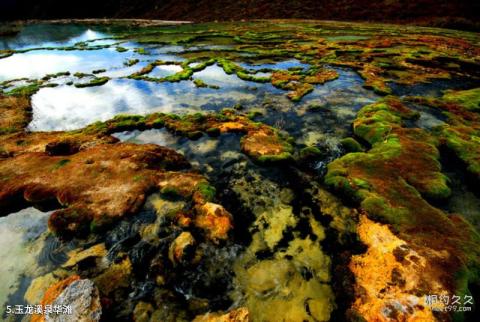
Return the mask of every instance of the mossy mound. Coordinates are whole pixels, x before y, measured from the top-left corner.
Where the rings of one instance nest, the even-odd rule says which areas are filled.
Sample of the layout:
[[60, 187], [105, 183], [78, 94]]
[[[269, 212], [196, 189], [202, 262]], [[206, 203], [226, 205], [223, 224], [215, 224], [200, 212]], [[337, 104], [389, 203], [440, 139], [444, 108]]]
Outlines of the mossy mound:
[[[418, 117], [416, 113], [407, 108], [396, 98], [388, 97], [378, 102], [364, 107], [359, 112], [353, 125], [355, 136], [369, 143], [372, 147], [366, 152], [350, 153], [330, 163], [324, 180], [331, 188], [344, 194], [357, 203], [370, 218], [389, 224], [400, 238], [407, 242], [409, 248], [415, 249], [427, 262], [426, 269], [449, 294], [453, 294], [466, 292], [466, 283], [457, 277], [459, 273], [467, 271], [469, 282], [479, 282], [480, 255], [478, 251], [480, 237], [466, 221], [459, 216], [449, 215], [429, 204], [425, 199], [443, 199], [449, 196], [450, 192], [447, 179], [441, 172], [438, 147], [439, 141], [436, 137], [421, 129], [403, 127], [403, 121]], [[426, 287], [421, 294], [429, 294], [432, 290]], [[449, 255], [438, 259], [442, 251]], [[415, 276], [403, 276], [408, 279], [415, 279]], [[362, 305], [370, 305], [370, 301], [366, 300]], [[426, 274], [418, 270], [416, 274]]]
[[232, 110], [225, 109], [220, 113], [201, 114], [203, 113], [188, 114], [181, 116], [173, 114], [156, 113], [144, 116], [134, 115], [118, 115], [112, 119], [105, 122], [101, 122], [90, 125], [83, 130], [84, 133], [95, 134], [103, 133], [110, 134], [115, 132], [138, 129], [165, 128], [172, 133], [193, 139], [197, 139], [205, 133], [211, 136], [216, 136], [222, 133], [242, 133], [244, 135], [241, 141], [241, 150], [255, 160], [261, 163], [267, 163], [283, 161], [287, 161], [292, 159], [293, 147], [289, 142], [290, 139], [272, 127], [252, 121], [249, 117], [239, 114]]
[[475, 182], [480, 182], [480, 113], [480, 88], [470, 89], [472, 90], [458, 91], [446, 91], [444, 95], [439, 99], [427, 97], [411, 97], [410, 100], [420, 104], [426, 105], [439, 110], [447, 117], [446, 124], [436, 127], [435, 132], [442, 145], [455, 154], [464, 164], [468, 172], [472, 174]]
[[[106, 84], [110, 79], [109, 77], [97, 77], [86, 83], [78, 83], [74, 84], [75, 87], [80, 88], [90, 87], [99, 86]], [[103, 71], [98, 71], [101, 72]]]

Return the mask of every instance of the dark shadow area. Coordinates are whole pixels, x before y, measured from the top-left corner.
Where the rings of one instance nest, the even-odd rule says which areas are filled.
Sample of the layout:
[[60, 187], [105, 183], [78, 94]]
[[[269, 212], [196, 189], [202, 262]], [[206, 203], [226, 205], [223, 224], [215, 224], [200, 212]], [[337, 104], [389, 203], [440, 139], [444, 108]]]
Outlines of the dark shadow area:
[[454, 1], [442, 0], [438, 1], [430, 0], [388, 1], [324, 0], [320, 1], [312, 0], [301, 0], [297, 1], [281, 0], [272, 1], [266, 0], [229, 1], [223, 0], [218, 1], [206, 0], [195, 1], [191, 0], [178, 1], [168, 0], [147, 0], [143, 1], [125, 0], [119, 1], [115, 0], [70, 2], [58, 0], [3, 0], [0, 4], [0, 20], [29, 19], [90, 18], [136, 18], [201, 21], [226, 20], [287, 18], [308, 19], [348, 20], [398, 22], [468, 30], [479, 30], [478, 15], [480, 11], [480, 2], [473, 0], [464, 0]]

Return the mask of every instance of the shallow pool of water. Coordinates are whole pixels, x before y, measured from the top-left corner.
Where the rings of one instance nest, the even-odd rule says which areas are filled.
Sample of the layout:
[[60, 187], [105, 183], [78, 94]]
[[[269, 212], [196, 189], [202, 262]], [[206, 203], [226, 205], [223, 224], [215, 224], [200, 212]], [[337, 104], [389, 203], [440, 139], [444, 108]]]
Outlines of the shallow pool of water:
[[42, 212], [34, 208], [28, 208], [15, 213], [9, 214], [8, 216], [0, 218], [0, 257], [2, 260], [0, 267], [0, 307], [4, 308], [7, 305], [13, 305], [19, 303], [9, 303], [8, 298], [11, 294], [15, 293], [20, 284], [22, 279], [26, 279], [31, 278], [37, 274], [38, 266], [38, 258], [44, 245], [45, 234], [47, 231], [48, 212]]

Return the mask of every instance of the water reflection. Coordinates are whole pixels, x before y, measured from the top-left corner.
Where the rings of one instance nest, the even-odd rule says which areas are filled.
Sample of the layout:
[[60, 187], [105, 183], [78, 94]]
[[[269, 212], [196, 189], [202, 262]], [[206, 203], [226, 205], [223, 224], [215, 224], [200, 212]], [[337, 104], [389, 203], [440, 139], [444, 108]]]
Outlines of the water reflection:
[[10, 57], [0, 60], [0, 80], [23, 78], [37, 79], [49, 74], [68, 71], [72, 73], [78, 72], [89, 73], [98, 69], [106, 69], [115, 66], [122, 66], [126, 59], [135, 59], [135, 54], [129, 53], [120, 53], [112, 49], [104, 49], [106, 50], [80, 51], [63, 51], [57, 50], [53, 51], [47, 50], [34, 51], [21, 54], [16, 54]]
[[[11, 37], [4, 37], [0, 38], [0, 49], [13, 49], [17, 50], [44, 47], [70, 46], [75, 44], [81, 42], [110, 37], [111, 35], [100, 31], [94, 30], [86, 26], [76, 25], [42, 24], [28, 24], [23, 27], [18, 35]], [[97, 45], [106, 43], [96, 42]]]
[[292, 68], [298, 68], [305, 69], [309, 68], [310, 65], [303, 63], [296, 59], [292, 59], [288, 60], [282, 61], [281, 62], [262, 64], [254, 64], [242, 63], [240, 64], [243, 68], [248, 69], [256, 70], [263, 69], [279, 69], [286, 70]]
[[[64, 130], [78, 129], [96, 121], [104, 121], [120, 113], [137, 114], [145, 114], [154, 112], [175, 113], [185, 113], [201, 110], [215, 111], [235, 104], [239, 102], [246, 105], [254, 105], [261, 101], [267, 92], [285, 93], [275, 88], [270, 84], [258, 84], [241, 80], [237, 76], [225, 74], [222, 69], [217, 66], [211, 66], [202, 72], [196, 74], [194, 78], [198, 77], [211, 85], [221, 84], [221, 89], [198, 88], [190, 81], [183, 81], [175, 83], [166, 82], [159, 83], [126, 79], [115, 79], [102, 86], [77, 89], [71, 86], [60, 86], [53, 88], [43, 88], [36, 94], [32, 96], [33, 119], [28, 129], [35, 131]], [[112, 72], [106, 72], [106, 76]]]
[[169, 94], [167, 90], [153, 83], [129, 80], [113, 80], [102, 86], [78, 89], [70, 86], [61, 86], [54, 88], [44, 88], [32, 97], [33, 119], [29, 126], [29, 130], [67, 130], [78, 129], [96, 121], [104, 121], [120, 113], [145, 114], [155, 111], [172, 112], [182, 110], [174, 100], [175, 94]]

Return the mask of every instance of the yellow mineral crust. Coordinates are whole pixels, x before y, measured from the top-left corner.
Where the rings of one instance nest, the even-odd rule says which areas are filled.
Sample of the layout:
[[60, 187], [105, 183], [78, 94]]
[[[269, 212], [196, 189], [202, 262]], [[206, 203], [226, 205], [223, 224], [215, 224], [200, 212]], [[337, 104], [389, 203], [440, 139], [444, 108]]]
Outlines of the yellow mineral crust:
[[[373, 222], [364, 215], [361, 215], [358, 227], [358, 234], [361, 240], [368, 248], [366, 253], [353, 256], [349, 266], [355, 277], [355, 287], [356, 299], [353, 305], [352, 309], [368, 321], [438, 321], [437, 316], [433, 315], [432, 308], [425, 301], [427, 295], [449, 295], [446, 288], [433, 272], [429, 271], [429, 260], [409, 247], [408, 243], [394, 235], [387, 225]], [[439, 252], [432, 254], [433, 250], [429, 250], [431, 256], [440, 259], [449, 255]], [[442, 309], [442, 305], [437, 304], [435, 308]]]

